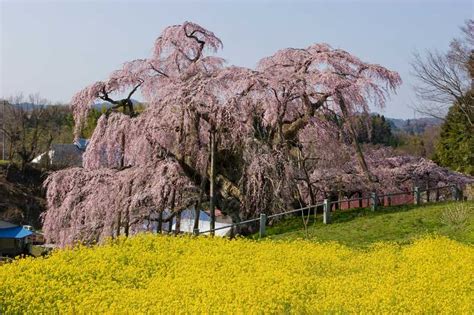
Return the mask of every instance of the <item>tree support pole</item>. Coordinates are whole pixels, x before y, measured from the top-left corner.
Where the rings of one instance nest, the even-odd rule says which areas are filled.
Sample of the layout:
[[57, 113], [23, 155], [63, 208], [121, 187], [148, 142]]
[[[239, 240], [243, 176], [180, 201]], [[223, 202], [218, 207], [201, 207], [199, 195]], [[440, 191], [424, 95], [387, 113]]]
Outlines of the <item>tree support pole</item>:
[[215, 131], [212, 126], [210, 133], [210, 235], [212, 236], [216, 235], [214, 230], [215, 228], [215, 144], [216, 146], [215, 139]]
[[328, 199], [324, 199], [323, 206], [323, 223], [326, 224], [330, 224], [331, 222], [331, 215], [330, 210], [329, 203]]
[[260, 238], [262, 238], [266, 236], [266, 227], [267, 215], [262, 213], [261, 215], [260, 213], [260, 217], [259, 234]]
[[378, 202], [378, 198], [376, 193], [374, 192], [372, 193], [371, 194], [371, 210], [374, 211], [376, 210]]
[[415, 205], [419, 205], [420, 203], [420, 194], [419, 189], [418, 187], [414, 187], [414, 203]]

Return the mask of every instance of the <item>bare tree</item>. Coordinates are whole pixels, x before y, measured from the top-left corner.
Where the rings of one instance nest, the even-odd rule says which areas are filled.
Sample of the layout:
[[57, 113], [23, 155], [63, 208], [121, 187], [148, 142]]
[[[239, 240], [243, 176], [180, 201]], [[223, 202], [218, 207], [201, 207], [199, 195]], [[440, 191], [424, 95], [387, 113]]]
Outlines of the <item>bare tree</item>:
[[[2, 113], [4, 123], [0, 126], [0, 130], [4, 133], [8, 144], [7, 152], [9, 161], [18, 160], [23, 171], [26, 165], [34, 159], [38, 154], [48, 150], [53, 142], [63, 131], [60, 125], [64, 123], [64, 116], [72, 113], [66, 106], [47, 106], [51, 103], [45, 99], [41, 98], [39, 94], [31, 94], [26, 98], [21, 94], [11, 97], [6, 101], [4, 113]], [[72, 129], [70, 137], [72, 141]]]
[[437, 51], [427, 51], [424, 57], [415, 52], [412, 64], [413, 75], [417, 78], [419, 82], [415, 89], [417, 95], [421, 102], [416, 106], [416, 110], [423, 114], [438, 118], [443, 119], [447, 112], [448, 108], [454, 104], [459, 107], [462, 112], [466, 117], [471, 126], [473, 125], [473, 117], [474, 111], [469, 98], [472, 98], [472, 94], [468, 93], [474, 86], [474, 20], [468, 20], [461, 29], [463, 36], [452, 40], [449, 50], [445, 53], [441, 53]]

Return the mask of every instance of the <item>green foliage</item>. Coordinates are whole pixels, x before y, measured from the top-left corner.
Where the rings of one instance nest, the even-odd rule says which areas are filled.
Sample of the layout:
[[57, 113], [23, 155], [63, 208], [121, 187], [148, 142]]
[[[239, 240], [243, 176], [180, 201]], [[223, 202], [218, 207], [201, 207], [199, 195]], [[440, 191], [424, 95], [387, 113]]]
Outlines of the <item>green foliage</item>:
[[431, 126], [427, 126], [420, 134], [403, 131], [396, 132], [394, 136], [396, 139], [396, 150], [401, 154], [406, 154], [423, 157], [427, 158], [432, 159], [435, 153], [435, 148], [439, 140], [440, 126], [433, 125]]
[[357, 137], [359, 142], [361, 143], [382, 144], [388, 146], [393, 146], [397, 144], [397, 140], [392, 133], [391, 124], [387, 121], [383, 115], [376, 114], [370, 116], [369, 125], [367, 123], [367, 118], [363, 116], [360, 116], [356, 124], [357, 125], [358, 135]]
[[107, 109], [104, 105], [101, 110], [100, 110], [93, 108], [90, 110], [88, 115], [84, 126], [81, 132], [81, 137], [84, 138], [89, 139], [91, 138], [96, 126], [97, 126], [97, 122], [101, 115], [106, 112]]
[[[447, 115], [444, 123], [441, 128], [440, 139], [436, 148], [435, 161], [441, 165], [448, 167], [454, 170], [472, 175], [474, 175], [474, 129], [461, 107], [454, 104], [450, 109]], [[467, 101], [473, 106], [473, 95], [472, 93], [466, 96]], [[471, 117], [471, 121], [473, 121], [474, 117]]]
[[[320, 215], [311, 218], [306, 232], [301, 217], [294, 217], [281, 221], [271, 227], [267, 227], [267, 234], [270, 238], [291, 240], [301, 238], [306, 238], [316, 241], [336, 241], [352, 247], [364, 247], [380, 241], [391, 241], [406, 244], [417, 238], [427, 234], [436, 233], [467, 243], [474, 243], [474, 201], [460, 203], [450, 202], [418, 206], [410, 205], [379, 208], [375, 213], [367, 209], [357, 209], [333, 213], [333, 223], [325, 226]], [[456, 209], [455, 215], [460, 216], [457, 209], [462, 209], [463, 225], [446, 224], [446, 217], [447, 209]]]
[[[95, 108], [93, 108], [90, 110], [84, 126], [81, 132], [81, 137], [83, 138], [90, 139], [97, 125], [97, 122], [99, 118], [100, 118], [102, 114], [106, 113], [107, 109], [108, 108], [104, 105], [103, 105], [100, 110]], [[134, 106], [134, 111], [137, 115], [141, 113], [145, 110], [146, 106], [146, 105], [142, 103], [135, 103]], [[123, 109], [124, 108], [120, 108], [116, 110], [122, 113]]]

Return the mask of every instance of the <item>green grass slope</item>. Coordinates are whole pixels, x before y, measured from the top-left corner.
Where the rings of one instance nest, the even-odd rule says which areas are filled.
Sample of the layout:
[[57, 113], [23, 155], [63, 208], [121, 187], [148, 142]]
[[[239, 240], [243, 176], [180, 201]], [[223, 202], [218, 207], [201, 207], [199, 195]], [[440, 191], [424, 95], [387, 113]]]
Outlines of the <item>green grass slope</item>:
[[300, 238], [323, 242], [334, 241], [353, 247], [365, 247], [376, 242], [385, 241], [390, 241], [402, 244], [409, 243], [415, 239], [427, 234], [439, 234], [464, 243], [474, 244], [474, 201], [464, 202], [447, 202], [418, 206], [410, 205], [379, 208], [375, 213], [368, 209], [357, 209], [332, 213], [332, 224], [323, 225], [321, 215], [311, 216], [305, 230], [302, 217], [293, 217], [282, 220], [267, 228], [267, 237], [274, 239], [284, 239], [291, 240]]

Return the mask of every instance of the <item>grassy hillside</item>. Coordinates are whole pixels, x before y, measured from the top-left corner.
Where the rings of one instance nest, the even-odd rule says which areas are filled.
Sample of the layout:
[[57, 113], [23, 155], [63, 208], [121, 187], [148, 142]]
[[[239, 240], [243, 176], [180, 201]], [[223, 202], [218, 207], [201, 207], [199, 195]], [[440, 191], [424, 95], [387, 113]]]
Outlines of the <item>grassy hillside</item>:
[[271, 227], [267, 227], [267, 235], [273, 239], [291, 239], [303, 238], [318, 241], [336, 241], [349, 246], [358, 247], [364, 247], [378, 241], [390, 241], [405, 244], [424, 235], [433, 233], [446, 236], [452, 239], [467, 243], [474, 243], [474, 201], [467, 202], [448, 202], [433, 204], [429, 204], [417, 207], [412, 205], [381, 208], [374, 212], [367, 209], [356, 209], [349, 211], [333, 213], [333, 224], [323, 225], [321, 215], [316, 216], [316, 221], [312, 216], [305, 231], [302, 216], [282, 220]]

